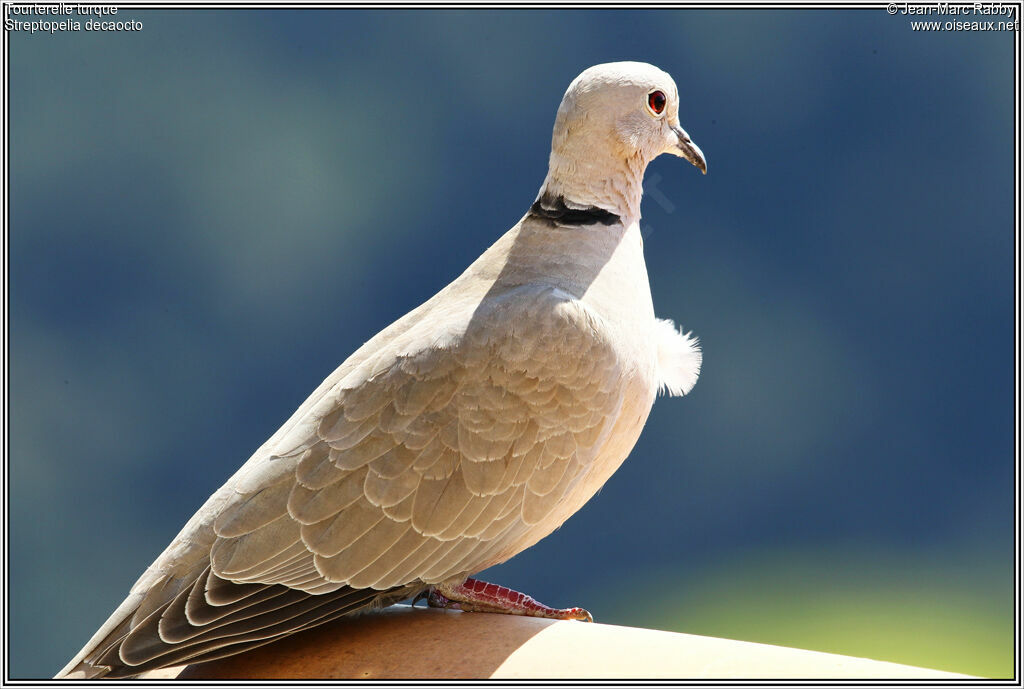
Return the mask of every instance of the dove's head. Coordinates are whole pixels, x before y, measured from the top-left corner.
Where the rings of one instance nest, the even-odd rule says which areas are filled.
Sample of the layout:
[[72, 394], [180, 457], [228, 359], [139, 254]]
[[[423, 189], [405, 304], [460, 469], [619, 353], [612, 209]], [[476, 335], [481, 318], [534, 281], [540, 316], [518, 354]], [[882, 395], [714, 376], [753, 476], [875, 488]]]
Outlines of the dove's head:
[[541, 193], [562, 195], [568, 203], [592, 205], [623, 215], [638, 217], [642, 177], [647, 164], [664, 152], [684, 158], [706, 174], [706, 164], [703, 154], [679, 123], [679, 90], [671, 76], [650, 64], [635, 62], [617, 62], [593, 66], [581, 73], [569, 86], [558, 109], [553, 134], [549, 172]]

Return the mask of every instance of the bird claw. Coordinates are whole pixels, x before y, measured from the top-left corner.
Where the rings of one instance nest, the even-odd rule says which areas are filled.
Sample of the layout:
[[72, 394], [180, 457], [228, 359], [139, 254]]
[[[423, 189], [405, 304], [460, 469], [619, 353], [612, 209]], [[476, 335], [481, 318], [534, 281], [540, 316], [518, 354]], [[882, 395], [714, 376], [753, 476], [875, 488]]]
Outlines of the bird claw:
[[[427, 599], [432, 588], [432, 587], [421, 591], [412, 599], [411, 603], [411, 607], [415, 608], [417, 603], [422, 600]], [[429, 607], [429, 601], [428, 604]]]
[[570, 619], [576, 620], [589, 623], [593, 623], [594, 619], [591, 613], [583, 608], [576, 607], [569, 609], [573, 615]]
[[442, 584], [431, 587], [417, 596], [414, 603], [421, 598], [426, 598], [428, 607], [460, 610], [466, 612], [489, 612], [503, 614], [521, 615], [560, 620], [576, 620], [586, 622], [593, 622], [593, 616], [585, 609], [578, 607], [560, 609], [544, 605], [527, 595], [508, 588], [473, 579], [469, 579], [457, 586]]

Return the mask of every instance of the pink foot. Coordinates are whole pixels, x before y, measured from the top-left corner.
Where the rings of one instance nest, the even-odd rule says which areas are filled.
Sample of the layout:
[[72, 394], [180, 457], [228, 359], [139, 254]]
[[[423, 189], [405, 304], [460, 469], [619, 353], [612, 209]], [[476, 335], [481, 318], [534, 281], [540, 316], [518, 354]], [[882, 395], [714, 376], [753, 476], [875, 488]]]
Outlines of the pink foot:
[[531, 616], [552, 619], [593, 622], [593, 616], [587, 611], [578, 607], [559, 609], [549, 607], [524, 594], [505, 587], [470, 578], [459, 586], [443, 585], [433, 586], [426, 592], [417, 597], [414, 603], [422, 597], [426, 598], [429, 607], [457, 609], [468, 612], [485, 612]]

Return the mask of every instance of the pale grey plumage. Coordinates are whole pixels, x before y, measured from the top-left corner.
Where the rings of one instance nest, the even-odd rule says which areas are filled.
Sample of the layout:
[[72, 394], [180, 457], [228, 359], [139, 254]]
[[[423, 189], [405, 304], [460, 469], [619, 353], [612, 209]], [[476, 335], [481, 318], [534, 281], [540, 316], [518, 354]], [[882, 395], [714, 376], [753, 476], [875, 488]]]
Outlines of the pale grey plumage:
[[[330, 375], [295, 413], [197, 513], [135, 585], [127, 599], [59, 676], [128, 676], [150, 668], [228, 655], [369, 606], [389, 604], [432, 584], [453, 582], [507, 559], [553, 531], [595, 493], [633, 448], [660, 385], [674, 394], [686, 393], [696, 380], [701, 357], [694, 341], [653, 315], [638, 225], [642, 173], [647, 163], [662, 152], [704, 159], [679, 126], [676, 86], [664, 72], [640, 63], [616, 63], [588, 69], [569, 87], [557, 118], [549, 173], [535, 207], [449, 286], [367, 342]], [[542, 206], [557, 197], [562, 209], [602, 217], [601, 224], [560, 220]], [[664, 114], [642, 109], [651, 88], [670, 94]]]

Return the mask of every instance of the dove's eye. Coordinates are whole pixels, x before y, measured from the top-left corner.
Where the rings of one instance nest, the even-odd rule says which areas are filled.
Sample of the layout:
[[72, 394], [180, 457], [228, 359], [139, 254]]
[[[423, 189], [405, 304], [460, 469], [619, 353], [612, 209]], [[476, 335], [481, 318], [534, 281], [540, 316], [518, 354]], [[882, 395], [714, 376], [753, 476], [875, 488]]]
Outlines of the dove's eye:
[[660, 115], [664, 110], [667, 103], [667, 99], [664, 93], [659, 90], [654, 90], [648, 96], [648, 107], [653, 114]]

